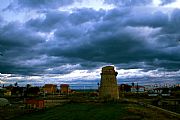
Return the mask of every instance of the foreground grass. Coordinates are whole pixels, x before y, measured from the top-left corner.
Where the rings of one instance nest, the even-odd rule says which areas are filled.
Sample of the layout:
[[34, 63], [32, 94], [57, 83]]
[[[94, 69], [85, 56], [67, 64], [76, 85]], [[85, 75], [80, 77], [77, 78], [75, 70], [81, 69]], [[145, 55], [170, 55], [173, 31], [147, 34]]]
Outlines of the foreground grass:
[[24, 115], [17, 118], [12, 119], [15, 120], [173, 120], [171, 119], [176, 120], [176, 118], [171, 117], [162, 113], [158, 111], [150, 110], [138, 105], [134, 104], [127, 104], [117, 103], [119, 104], [108, 103], [104, 104], [100, 103], [96, 103], [92, 104], [88, 103], [74, 103], [72, 104], [67, 104], [60, 106], [55, 107], [44, 111], [45, 112], [38, 112]]

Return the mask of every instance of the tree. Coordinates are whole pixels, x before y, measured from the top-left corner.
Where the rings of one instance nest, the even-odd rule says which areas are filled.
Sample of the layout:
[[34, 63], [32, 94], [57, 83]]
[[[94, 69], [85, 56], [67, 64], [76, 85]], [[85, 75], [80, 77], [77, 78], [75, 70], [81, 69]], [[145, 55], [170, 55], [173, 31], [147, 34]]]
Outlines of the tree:
[[17, 81], [14, 85], [16, 88], [18, 85]]
[[28, 97], [29, 89], [31, 86], [32, 85], [28, 84], [26, 86], [26, 90], [24, 92], [24, 97]]

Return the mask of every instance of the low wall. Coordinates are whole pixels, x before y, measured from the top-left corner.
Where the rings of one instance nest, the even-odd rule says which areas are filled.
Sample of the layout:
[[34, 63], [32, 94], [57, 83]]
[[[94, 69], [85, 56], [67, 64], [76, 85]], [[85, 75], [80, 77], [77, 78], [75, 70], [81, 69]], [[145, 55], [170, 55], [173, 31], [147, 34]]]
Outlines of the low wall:
[[46, 107], [52, 107], [57, 105], [61, 105], [70, 101], [71, 100], [44, 100], [45, 106]]

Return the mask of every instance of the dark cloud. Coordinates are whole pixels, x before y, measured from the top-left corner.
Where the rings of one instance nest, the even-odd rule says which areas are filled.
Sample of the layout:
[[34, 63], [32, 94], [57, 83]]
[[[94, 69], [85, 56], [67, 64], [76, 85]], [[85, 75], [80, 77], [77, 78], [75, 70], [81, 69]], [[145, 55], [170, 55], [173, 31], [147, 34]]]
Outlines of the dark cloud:
[[71, 14], [67, 12], [57, 11], [45, 12], [45, 18], [32, 19], [30, 20], [26, 23], [27, 27], [30, 27], [34, 29], [34, 30], [41, 31], [49, 32], [50, 31], [53, 29], [65, 29], [71, 25], [72, 27], [87, 23], [88, 22], [95, 22], [99, 20], [104, 13], [104, 11], [98, 11], [98, 12], [92, 9], [84, 8], [83, 9], [79, 9], [72, 13]]
[[[27, 8], [33, 10], [38, 10], [37, 14], [42, 14], [38, 17], [34, 17], [23, 22], [6, 22], [2, 21], [0, 25], [0, 53], [3, 53], [3, 56], [0, 56], [0, 73], [11, 73], [20, 75], [26, 75], [59, 74], [63, 75], [68, 74], [76, 70], [94, 70], [106, 65], [115, 65], [119, 69], [142, 69], [146, 72], [157, 69], [162, 69], [168, 71], [178, 71], [180, 64], [180, 53], [179, 55], [180, 46], [179, 42], [180, 38], [180, 9], [173, 9], [171, 14], [161, 10], [149, 7], [150, 8], [142, 7], [151, 3], [151, 0], [106, 0], [105, 2], [109, 4], [115, 4], [117, 7], [110, 10], [96, 10], [88, 8], [75, 9], [70, 12], [66, 11], [60, 11], [55, 8], [72, 4], [74, 0], [64, 0], [60, 1], [56, 0], [51, 1], [45, 0], [28, 0], [26, 1], [18, 0], [17, 4], [19, 8]], [[167, 4], [174, 1], [163, 1], [163, 4]], [[128, 7], [130, 6], [137, 6], [135, 7]]]
[[54, 9], [59, 7], [72, 4], [74, 1], [75, 0], [14, 0], [17, 2], [14, 2], [8, 6], [11, 8], [12, 8], [18, 5], [20, 7], [32, 8], [39, 9], [45, 9], [50, 8]]
[[42, 42], [42, 38], [36, 35], [36, 33], [34, 33], [31, 31], [30, 31], [27, 29], [21, 27], [21, 24], [17, 23], [9, 23], [9, 24], [2, 27], [0, 33], [0, 44], [4, 47], [10, 47], [8, 48], [17, 47], [27, 47], [32, 46], [38, 43]]
[[[135, 15], [134, 11], [127, 9], [114, 9], [110, 11], [106, 12], [106, 14], [101, 14], [97, 17], [92, 15], [99, 13], [92, 10], [86, 9], [82, 9], [66, 16], [66, 25], [65, 23], [66, 28], [58, 27], [55, 33], [55, 39], [47, 42], [50, 49], [47, 50], [47, 54], [51, 56], [62, 56], [67, 58], [71, 58], [87, 60], [94, 62], [105, 62], [114, 64], [118, 64], [120, 62], [126, 62], [128, 63], [134, 61], [146, 61], [150, 62], [157, 58], [167, 59], [171, 59], [171, 54], [167, 53], [165, 49], [169, 46], [178, 46], [175, 41], [171, 40], [171, 37], [167, 38], [167, 33], [158, 33], [150, 36], [156, 40], [154, 44], [158, 44], [153, 47], [148, 42], [147, 38], [137, 34], [136, 30], [131, 30], [127, 29], [127, 26], [138, 27], [143, 27], [148, 27], [153, 30], [155, 28], [160, 28], [160, 27], [164, 30], [169, 24], [173, 24], [174, 22], [168, 20], [168, 15], [161, 12], [151, 13], [145, 14], [144, 12], [140, 12], [138, 16]], [[100, 20], [100, 18], [103, 18], [101, 22], [96, 22], [98, 23], [88, 26], [92, 29], [88, 29], [85, 31], [81, 28], [82, 23], [87, 22], [92, 22]], [[179, 60], [179, 56], [175, 55], [176, 56], [175, 61]], [[85, 19], [81, 20], [79, 16], [84, 16]], [[84, 13], [87, 13], [91, 14], [87, 17]], [[55, 21], [56, 25], [59, 23]], [[48, 16], [45, 18], [48, 19]], [[43, 24], [48, 25], [49, 24]]]
[[177, 0], [161, 0], [162, 4], [161, 2], [161, 5], [164, 5], [175, 2]]
[[53, 11], [55, 12], [46, 12], [45, 14], [45, 18], [41, 18], [33, 19], [29, 20], [26, 24], [27, 27], [30, 27], [34, 30], [39, 31], [48, 32], [52, 30], [57, 28], [58, 27], [65, 27], [63, 26], [67, 23], [68, 17], [68, 13], [66, 12], [59, 12]]
[[105, 0], [105, 3], [114, 4], [118, 6], [133, 6], [146, 5], [151, 3], [153, 1], [151, 0]]
[[25, 66], [24, 67], [21, 63], [20, 65], [19, 62], [29, 59], [32, 57], [36, 57], [36, 52], [32, 50], [37, 46], [35, 45], [37, 45], [43, 42], [43, 38], [37, 35], [38, 34], [34, 32], [24, 28], [20, 23], [12, 22], [14, 23], [10, 23], [1, 27], [0, 34], [0, 51], [2, 52], [3, 56], [1, 56], [0, 63], [0, 72], [3, 73], [20, 73], [18, 74], [24, 73], [28, 74], [31, 70], [31, 69], [35, 69], [37, 68], [32, 68]]
[[[173, 61], [172, 59], [167, 60], [163, 60], [155, 59], [153, 62], [154, 66], [158, 66], [160, 68], [166, 68], [168, 70], [173, 70], [171, 71], [178, 70], [179, 70], [178, 66], [180, 65], [180, 61], [176, 60]], [[171, 61], [170, 62], [170, 60], [171, 60]]]
[[70, 14], [69, 18], [71, 23], [75, 25], [84, 24], [82, 23], [90, 22], [94, 22], [99, 21], [101, 17], [105, 12], [106, 11], [101, 10], [103, 11], [98, 11], [98, 12], [92, 9], [82, 8], [84, 9], [79, 9], [74, 12], [75, 13]]
[[3, 19], [0, 15], [0, 27], [2, 23], [3, 21]]
[[[171, 15], [171, 16], [167, 25], [163, 27], [164, 32], [170, 34], [179, 34], [180, 32], [180, 30], [178, 29], [180, 26], [180, 9], [175, 9], [175, 11], [174, 9]], [[179, 38], [179, 35], [178, 36]]]
[[138, 16], [136, 15], [136, 11], [134, 11], [134, 13], [130, 16], [125, 19], [127, 19], [126, 22], [127, 25], [136, 26], [142, 26], [157, 27], [163, 27], [167, 25], [168, 23], [168, 15], [163, 13], [164, 12], [157, 12], [153, 13], [151, 12], [147, 12], [147, 11]]

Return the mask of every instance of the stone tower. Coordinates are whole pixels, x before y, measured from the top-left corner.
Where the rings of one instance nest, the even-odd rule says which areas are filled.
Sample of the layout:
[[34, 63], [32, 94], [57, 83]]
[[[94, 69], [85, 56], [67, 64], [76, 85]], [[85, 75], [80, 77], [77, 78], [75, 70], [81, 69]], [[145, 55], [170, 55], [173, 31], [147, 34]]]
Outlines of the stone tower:
[[115, 71], [113, 66], [106, 66], [102, 68], [101, 79], [100, 83], [99, 94], [100, 98], [113, 99], [119, 99], [119, 94], [118, 90], [117, 81], [116, 77], [118, 73]]

